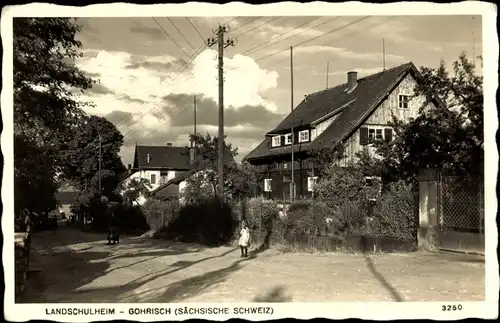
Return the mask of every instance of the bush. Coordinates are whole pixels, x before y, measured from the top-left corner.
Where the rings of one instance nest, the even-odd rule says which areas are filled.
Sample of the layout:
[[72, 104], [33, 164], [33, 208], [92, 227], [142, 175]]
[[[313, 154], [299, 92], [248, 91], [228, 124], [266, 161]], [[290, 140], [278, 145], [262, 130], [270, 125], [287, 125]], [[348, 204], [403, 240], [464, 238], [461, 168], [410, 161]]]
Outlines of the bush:
[[213, 246], [223, 245], [229, 243], [238, 224], [231, 207], [228, 203], [219, 201], [218, 199], [208, 199], [197, 203], [187, 204], [181, 207], [178, 215], [173, 218], [168, 225], [165, 230], [170, 236], [184, 242], [193, 242]]
[[418, 219], [418, 203], [417, 192], [413, 191], [412, 186], [401, 182], [391, 183], [388, 189], [377, 202], [374, 208], [373, 216], [373, 220], [371, 225], [375, 232], [378, 230], [379, 235], [387, 237], [392, 237], [407, 240], [411, 240], [416, 239], [417, 235]]
[[161, 230], [169, 225], [172, 220], [179, 212], [180, 207], [178, 201], [163, 201], [158, 199], [154, 199], [150, 198], [141, 207], [145, 217], [147, 223], [151, 229], [156, 232]]

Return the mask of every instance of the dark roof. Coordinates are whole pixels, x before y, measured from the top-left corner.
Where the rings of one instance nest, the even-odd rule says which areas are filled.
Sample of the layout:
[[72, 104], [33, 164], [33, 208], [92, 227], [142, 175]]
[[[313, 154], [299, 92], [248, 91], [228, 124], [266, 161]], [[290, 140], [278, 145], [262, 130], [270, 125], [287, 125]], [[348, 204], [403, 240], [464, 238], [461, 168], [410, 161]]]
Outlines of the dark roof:
[[78, 195], [78, 193], [74, 191], [58, 191], [56, 195], [56, 200], [61, 204], [72, 204], [76, 203]]
[[[137, 145], [135, 149], [133, 169], [142, 168], [163, 169], [184, 170], [190, 170], [190, 159], [188, 151], [186, 147], [162, 146], [145, 146]], [[148, 153], [150, 158], [148, 164]]]
[[183, 181], [197, 172], [202, 170], [209, 164], [209, 160], [202, 160], [204, 161], [199, 161], [194, 164], [189, 171], [183, 173], [177, 176], [170, 180], [166, 183], [160, 186], [151, 192], [152, 195], [156, 195], [161, 192], [167, 190], [170, 186], [174, 185], [178, 185]]
[[[410, 62], [381, 72], [373, 75], [358, 79], [358, 86], [350, 92], [346, 92], [347, 83], [329, 89], [317, 92], [307, 96], [294, 110], [293, 125], [298, 128], [313, 125], [326, 116], [338, 115], [334, 121], [311, 143], [295, 145], [294, 152], [308, 151], [328, 146], [335, 146], [352, 134], [376, 109], [380, 104], [407, 74], [411, 72], [414, 76], [419, 77], [420, 75], [414, 64]], [[292, 116], [288, 115], [276, 128], [269, 132], [265, 139], [243, 159], [249, 161], [266, 157], [290, 154], [291, 150], [290, 146], [270, 148], [271, 133], [288, 133], [292, 125]]]

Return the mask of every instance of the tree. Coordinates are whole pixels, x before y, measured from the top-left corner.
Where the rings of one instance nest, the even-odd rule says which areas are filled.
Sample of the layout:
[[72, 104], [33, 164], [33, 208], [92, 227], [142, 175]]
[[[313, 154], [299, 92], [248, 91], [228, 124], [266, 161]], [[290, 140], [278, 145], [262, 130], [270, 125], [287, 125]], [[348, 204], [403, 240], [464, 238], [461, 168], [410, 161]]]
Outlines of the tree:
[[246, 198], [250, 197], [255, 196], [257, 191], [258, 175], [257, 169], [252, 165], [245, 161], [242, 165], [234, 165], [230, 170], [229, 175], [228, 173], [229, 183], [228, 188], [232, 197], [235, 198]]
[[64, 153], [64, 167], [63, 171], [65, 176], [81, 189], [89, 189], [90, 186], [94, 187], [98, 187], [99, 153], [99, 137], [101, 140], [101, 166], [102, 172], [108, 177], [102, 179], [101, 183], [103, 189], [103, 193], [111, 193], [116, 189], [119, 183], [119, 176], [123, 174], [126, 170], [118, 154], [123, 143], [123, 137], [115, 125], [103, 117], [95, 116], [90, 116], [84, 118], [80, 128], [74, 132], [72, 139], [67, 145], [67, 149]]
[[[80, 29], [75, 20], [67, 18], [14, 18], [13, 23], [13, 72], [14, 122], [14, 156], [16, 203], [16, 212], [21, 208], [40, 208], [44, 211], [55, 205], [56, 175], [62, 164], [61, 155], [67, 139], [74, 130], [78, 128], [81, 119], [84, 115], [82, 107], [91, 103], [79, 101], [74, 90], [83, 91], [90, 88], [95, 81], [85, 76], [74, 64], [74, 59], [80, 56], [81, 43], [75, 39], [75, 35]], [[31, 201], [35, 198], [38, 202]]]
[[[203, 170], [202, 175], [192, 176], [187, 180], [187, 184], [193, 187], [202, 187], [199, 185], [206, 183], [210, 186], [215, 198], [218, 188], [218, 180], [217, 176], [218, 170], [217, 166], [218, 164], [218, 139], [215, 135], [213, 138], [210, 134], [204, 135], [197, 134], [195, 135], [190, 135], [190, 139], [194, 144], [197, 159], [200, 163], [202, 161], [207, 163]], [[224, 154], [225, 158], [224, 169], [224, 174], [230, 174], [235, 167], [234, 157], [238, 154], [237, 149], [232, 147], [232, 145], [225, 140], [224, 143]], [[225, 177], [225, 195], [229, 192], [227, 188], [230, 183], [228, 177]], [[186, 147], [186, 154], [189, 154], [190, 147]]]
[[412, 180], [422, 169], [431, 168], [447, 169], [457, 174], [474, 177], [481, 176], [484, 152], [482, 147], [483, 139], [483, 77], [476, 75], [474, 65], [468, 61], [463, 52], [453, 66], [453, 75], [446, 70], [444, 60], [437, 69], [421, 67], [422, 84], [418, 85], [415, 92], [415, 96], [423, 95], [426, 99], [419, 112], [418, 116], [406, 124], [394, 117], [392, 124], [396, 135], [392, 143], [381, 143], [377, 148], [377, 153], [383, 157], [383, 171], [388, 177]]
[[136, 202], [140, 196], [148, 196], [152, 187], [149, 180], [142, 178], [138, 179], [134, 178], [125, 183], [122, 188], [123, 192], [123, 196], [132, 202]]

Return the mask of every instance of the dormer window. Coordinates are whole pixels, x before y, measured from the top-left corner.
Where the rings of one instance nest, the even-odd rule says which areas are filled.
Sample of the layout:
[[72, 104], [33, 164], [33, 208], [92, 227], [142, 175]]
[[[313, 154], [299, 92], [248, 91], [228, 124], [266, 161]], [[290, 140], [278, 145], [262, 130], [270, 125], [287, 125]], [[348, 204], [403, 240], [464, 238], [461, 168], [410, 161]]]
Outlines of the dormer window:
[[276, 136], [272, 137], [272, 147], [277, 147], [281, 146], [281, 136], [277, 135], [279, 136]]
[[304, 130], [299, 132], [299, 142], [308, 142], [310, 140], [309, 135], [309, 130]]
[[150, 161], [150, 155], [148, 152], [147, 157], [147, 162], [149, 165]]
[[286, 134], [285, 137], [285, 144], [287, 145], [291, 145], [292, 143], [292, 134], [290, 133], [288, 134]]

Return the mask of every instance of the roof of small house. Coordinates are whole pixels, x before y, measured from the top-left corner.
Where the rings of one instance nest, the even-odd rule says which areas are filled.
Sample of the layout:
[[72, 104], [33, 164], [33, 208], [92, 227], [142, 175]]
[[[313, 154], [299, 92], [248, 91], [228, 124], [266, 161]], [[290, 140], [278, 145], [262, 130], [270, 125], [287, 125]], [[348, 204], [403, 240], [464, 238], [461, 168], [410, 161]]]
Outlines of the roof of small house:
[[[133, 169], [141, 168], [160, 169], [185, 170], [190, 170], [190, 156], [186, 147], [164, 146], [150, 146], [136, 145], [135, 149]], [[148, 154], [149, 156], [149, 164], [148, 161]]]
[[276, 127], [267, 133], [265, 139], [243, 159], [250, 161], [262, 158], [291, 154], [291, 146], [271, 148], [270, 142], [272, 134], [284, 134], [290, 132], [292, 125], [298, 130], [310, 127], [330, 117], [338, 115], [334, 121], [316, 138], [312, 142], [294, 144], [294, 152], [304, 152], [328, 146], [334, 147], [347, 138], [358, 129], [408, 73], [418, 78], [420, 74], [412, 62], [404, 64], [357, 80], [357, 85], [352, 91], [348, 92], [346, 83], [308, 95], [294, 110], [293, 119], [291, 113]]
[[156, 195], [160, 194], [161, 196], [161, 192], [166, 190], [173, 185], [178, 185], [185, 180], [196, 173], [202, 170], [209, 164], [209, 160], [201, 160], [192, 165], [191, 169], [188, 171], [184, 172], [170, 180], [166, 183], [160, 186], [151, 192], [151, 195]]

